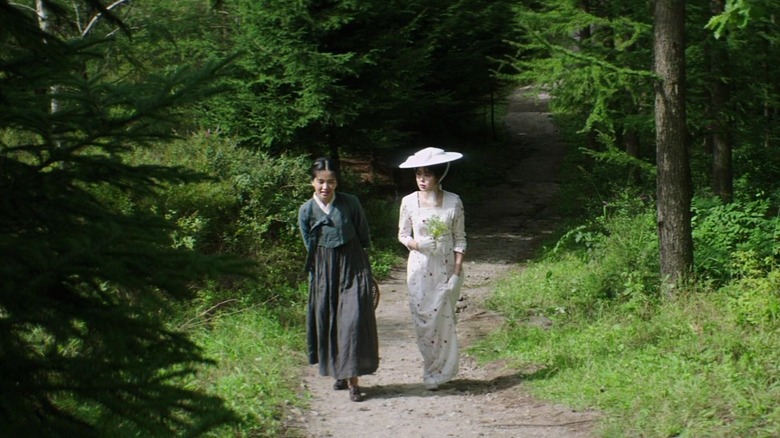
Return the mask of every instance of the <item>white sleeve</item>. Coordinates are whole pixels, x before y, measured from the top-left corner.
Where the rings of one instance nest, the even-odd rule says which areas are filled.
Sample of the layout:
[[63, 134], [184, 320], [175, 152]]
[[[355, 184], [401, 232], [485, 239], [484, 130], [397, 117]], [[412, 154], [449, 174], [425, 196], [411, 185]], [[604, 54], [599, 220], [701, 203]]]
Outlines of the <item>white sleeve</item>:
[[456, 196], [455, 203], [455, 210], [453, 220], [453, 232], [454, 246], [453, 251], [465, 254], [467, 246], [465, 227], [465, 212], [464, 207], [460, 198]]
[[414, 240], [411, 214], [409, 206], [406, 198], [404, 198], [401, 203], [399, 218], [399, 225], [398, 238], [399, 242], [405, 245], [409, 250], [409, 245], [412, 240]]

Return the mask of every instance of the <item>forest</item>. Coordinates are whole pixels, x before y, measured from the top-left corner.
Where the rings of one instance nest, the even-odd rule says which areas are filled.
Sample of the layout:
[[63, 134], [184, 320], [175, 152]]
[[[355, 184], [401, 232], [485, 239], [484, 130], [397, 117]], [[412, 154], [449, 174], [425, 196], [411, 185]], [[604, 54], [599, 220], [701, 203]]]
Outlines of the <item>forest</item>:
[[[379, 277], [404, 261], [396, 240], [399, 183], [393, 169], [410, 150], [443, 144], [477, 156], [506, 147], [501, 119], [506, 95], [521, 86], [550, 93], [550, 111], [569, 145], [557, 207], [564, 221], [532, 262], [498, 287], [489, 304], [507, 317], [507, 326], [473, 347], [478, 357], [536, 369], [528, 384], [536, 396], [605, 413], [597, 432], [602, 436], [777, 436], [780, 432], [780, 274], [775, 270], [780, 252], [780, 159], [772, 150], [780, 135], [780, 77], [776, 25], [780, 3], [771, 0], [649, 1], [583, 0], [157, 0], [0, 0], [0, 429], [12, 436], [289, 436], [285, 410], [306, 407], [296, 375], [304, 361], [305, 252], [296, 223], [298, 207], [311, 195], [308, 172], [313, 157], [329, 156], [343, 163], [344, 188], [362, 198], [373, 231], [372, 268]], [[467, 205], [478, 206], [481, 187], [494, 177], [475, 160], [456, 187]], [[522, 323], [535, 315], [555, 321], [554, 330], [541, 330]]]

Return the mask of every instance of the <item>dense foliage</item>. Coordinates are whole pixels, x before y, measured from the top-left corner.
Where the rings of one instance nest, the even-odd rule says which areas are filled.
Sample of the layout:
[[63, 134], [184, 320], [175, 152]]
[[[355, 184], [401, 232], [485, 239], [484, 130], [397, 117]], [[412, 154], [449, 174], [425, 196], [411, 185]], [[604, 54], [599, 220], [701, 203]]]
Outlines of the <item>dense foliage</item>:
[[294, 2], [236, 0], [211, 3], [191, 0], [159, 3], [127, 16], [127, 22], [138, 29], [132, 44], [114, 55], [124, 58], [129, 56], [149, 67], [166, 68], [191, 59], [202, 60], [234, 53], [239, 55], [223, 82], [232, 91], [210, 101], [197, 111], [197, 123], [201, 128], [231, 136], [241, 145], [276, 154], [287, 151], [337, 156], [341, 153], [360, 152], [367, 154], [379, 149], [396, 147], [430, 132], [454, 131], [479, 121], [505, 82], [492, 74], [510, 49], [504, 38], [511, 32], [509, 2], [493, 2], [481, 0], [438, 1], [347, 1], [325, 2], [313, 0]]
[[[210, 65], [201, 70], [177, 69], [169, 75], [145, 75], [142, 80], [108, 81], [92, 74], [91, 67], [102, 60], [102, 41], [90, 38], [67, 40], [49, 32], [42, 32], [33, 14], [5, 5], [2, 17], [0, 84], [4, 106], [0, 120], [0, 200], [0, 273], [1, 389], [0, 422], [5, 433], [18, 436], [103, 435], [107, 430], [119, 435], [158, 435], [202, 432], [234, 418], [219, 397], [179, 386], [178, 380], [209, 360], [187, 336], [165, 325], [173, 303], [193, 297], [196, 284], [230, 273], [241, 274], [240, 265], [218, 256], [209, 257], [172, 243], [173, 225], [152, 209], [132, 208], [116, 200], [151, 197], [163, 183], [181, 183], [201, 178], [182, 168], [128, 164], [124, 155], [134, 148], [147, 148], [171, 138], [186, 105], [215, 91], [208, 81], [222, 65]], [[115, 193], [115, 198], [102, 197], [101, 192]]]
[[508, 315], [506, 327], [474, 349], [485, 359], [502, 358], [526, 373], [527, 384], [537, 395], [583, 408], [596, 408], [606, 415], [595, 431], [604, 436], [773, 436], [780, 431], [780, 412], [773, 400], [778, 396], [777, 332], [780, 327], [780, 296], [777, 288], [778, 216], [777, 156], [771, 152], [776, 141], [777, 83], [775, 71], [776, 32], [768, 27], [777, 11], [776, 2], [686, 2], [687, 131], [694, 187], [691, 222], [694, 245], [694, 276], [672, 290], [658, 279], [655, 167], [652, 89], [656, 79], [649, 75], [653, 61], [649, 39], [652, 27], [651, 2], [574, 2], [566, 0], [518, 5], [519, 24], [529, 32], [518, 43], [521, 53], [514, 63], [520, 83], [541, 86], [551, 93], [556, 119], [575, 149], [569, 156], [560, 199], [570, 221], [537, 261], [500, 285], [490, 304]]
[[606, 205], [594, 218], [560, 235], [535, 261], [500, 283], [488, 304], [507, 315], [505, 326], [472, 349], [484, 360], [501, 358], [524, 375], [525, 386], [536, 395], [580, 409], [597, 409], [604, 418], [593, 426], [598, 436], [772, 436], [780, 432], [780, 411], [774, 401], [778, 395], [778, 330], [780, 326], [780, 301], [777, 269], [772, 265], [776, 246], [776, 215], [764, 215], [766, 201], [721, 205], [719, 199], [696, 199], [697, 214], [694, 227], [699, 270], [713, 275], [685, 286], [671, 295], [664, 294], [657, 275], [655, 216], [652, 204], [629, 192]]
[[[697, 352], [663, 343], [652, 320], [669, 321], [678, 335], [687, 321], [658, 300], [669, 296], [658, 281], [653, 90], [652, 2], [434, 0], [172, 1], [0, 1], [0, 275], [0, 386], [0, 426], [24, 434], [194, 434], [236, 420], [235, 434], [282, 429], [281, 417], [293, 380], [280, 357], [291, 358], [302, 317], [303, 248], [294, 222], [298, 205], [311, 193], [306, 169], [313, 155], [329, 154], [349, 164], [341, 188], [363, 198], [375, 238], [371, 259], [378, 276], [395, 262], [395, 182], [373, 183], [376, 171], [420, 144], [496, 140], [495, 116], [508, 86], [529, 85], [550, 92], [556, 121], [573, 147], [560, 203], [575, 223], [558, 241], [530, 289], [516, 283], [499, 293], [497, 305], [521, 322], [530, 313], [577, 324], [596, 321], [585, 339], [582, 344], [649, 346], [689, 358]], [[772, 381], [771, 358], [760, 354], [780, 316], [776, 274], [778, 227], [778, 110], [776, 1], [686, 2], [686, 123], [694, 186], [693, 227], [696, 290], [714, 298], [701, 306], [716, 315], [705, 323], [752, 340], [737, 346], [707, 331], [693, 331], [712, 342], [702, 351], [733, 367], [732, 373]], [[482, 187], [501, 178], [501, 171], [475, 150], [464, 165], [458, 190], [467, 202], [480, 200]], [[226, 345], [241, 331], [272, 346], [262, 367], [241, 356], [256, 354], [256, 345]], [[592, 359], [556, 352], [531, 358], [557, 369]], [[217, 396], [249, 401], [249, 387], [274, 399], [256, 410], [247, 403], [226, 404]], [[637, 322], [636, 337], [620, 337], [610, 329], [618, 317]], [[729, 433], [759, 432], [739, 423]], [[677, 422], [662, 431], [672, 435], [682, 429]], [[743, 408], [750, 395], [734, 391]], [[275, 384], [248, 384], [262, 377]], [[728, 415], [755, 415], [735, 408]], [[244, 376], [237, 385], [229, 369]], [[771, 399], [771, 390], [755, 396]], [[758, 380], [738, 380], [748, 387]]]
[[[370, 157], [376, 150], [403, 147], [431, 132], [446, 130], [453, 134], [483, 118], [502, 82], [491, 74], [508, 47], [503, 38], [510, 29], [508, 3], [472, 0], [427, 2], [324, 1], [284, 2], [216, 1], [115, 2], [5, 1], [0, 1], [0, 164], [2, 282], [0, 309], [3, 401], [0, 405], [0, 424], [6, 433], [164, 436], [198, 434], [229, 422], [241, 431], [278, 430], [280, 403], [252, 411], [242, 404], [224, 404], [221, 380], [230, 378], [203, 365], [254, 368], [245, 375], [257, 378], [256, 362], [228, 356], [205, 331], [247, 330], [232, 313], [268, 327], [266, 343], [279, 351], [291, 348], [285, 334], [296, 335], [302, 319], [303, 248], [295, 224], [298, 205], [311, 193], [306, 169], [313, 155]], [[374, 201], [365, 205], [376, 236], [372, 262], [378, 276], [395, 263], [391, 230], [396, 222], [392, 200], [363, 182], [374, 172], [346, 172], [342, 188]], [[263, 379], [290, 379], [289, 372], [270, 366], [259, 372]]]
[[[774, 58], [776, 36], [766, 28], [778, 6], [771, 2], [757, 2], [751, 8], [742, 2], [686, 3], [686, 109], [687, 142], [696, 201], [694, 223], [708, 228], [696, 230], [695, 273], [706, 278], [728, 278], [726, 266], [733, 251], [755, 247], [761, 258], [775, 256], [769, 248], [776, 239], [770, 231], [778, 200], [777, 178], [772, 176], [778, 167], [777, 154], [770, 153], [778, 135], [774, 122], [778, 98]], [[514, 62], [515, 72], [512, 76], [521, 83], [541, 86], [552, 94], [551, 106], [571, 143], [586, 156], [568, 178], [586, 178], [600, 197], [596, 199], [582, 190], [575, 203], [592, 214], [628, 187], [656, 200], [656, 156], [653, 87], [657, 80], [652, 73], [652, 4], [648, 2], [633, 3], [602, 1], [585, 3], [562, 0], [540, 4], [529, 2], [517, 6], [518, 25], [526, 30], [525, 37], [515, 42], [521, 51]], [[768, 223], [744, 243], [720, 245], [724, 250], [716, 256], [707, 242], [722, 238], [711, 235], [712, 225], [701, 221], [706, 217], [725, 217], [723, 210], [732, 211], [731, 216], [743, 214]], [[748, 47], [765, 47], [767, 51], [744, 50]], [[753, 206], [761, 202], [760, 214]]]

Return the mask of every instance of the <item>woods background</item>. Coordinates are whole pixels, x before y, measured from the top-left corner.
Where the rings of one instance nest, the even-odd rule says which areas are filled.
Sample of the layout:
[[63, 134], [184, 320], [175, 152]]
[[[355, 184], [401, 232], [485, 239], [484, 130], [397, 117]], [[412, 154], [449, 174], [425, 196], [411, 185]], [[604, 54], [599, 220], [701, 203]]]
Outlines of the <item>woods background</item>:
[[[495, 306], [518, 321], [538, 312], [559, 321], [565, 336], [613, 317], [645, 324], [662, 314], [658, 327], [693, 327], [694, 338], [639, 329], [631, 340], [583, 339], [583, 345], [616, 345], [643, 351], [642, 364], [661, 356], [685, 357], [693, 367], [678, 370], [678, 377], [697, 375], [704, 366], [721, 393], [678, 398], [665, 422], [623, 401], [580, 397], [577, 402], [609, 412], [618, 434], [655, 436], [760, 435], [780, 432], [780, 412], [773, 402], [780, 391], [776, 338], [780, 308], [778, 261], [780, 162], [777, 154], [780, 90], [776, 20], [780, 5], [771, 0], [698, 1], [314, 0], [0, 1], [0, 394], [0, 428], [15, 436], [275, 435], [285, 429], [281, 412], [302, 400], [293, 384], [305, 301], [304, 252], [296, 226], [297, 207], [310, 195], [308, 167], [313, 157], [327, 154], [341, 161], [347, 172], [340, 188], [359, 195], [369, 215], [375, 246], [370, 258], [378, 276], [398, 262], [396, 195], [404, 183], [393, 170], [408, 152], [431, 145], [461, 150], [472, 158], [459, 169], [455, 188], [468, 204], [478, 205], [482, 189], [501, 177], [485, 156], [506, 146], [501, 119], [506, 94], [523, 85], [551, 94], [551, 111], [571, 146], [559, 208], [567, 221], [539, 264], [550, 273], [542, 280], [525, 277], [497, 292]], [[496, 341], [506, 356], [553, 370], [578, 368], [567, 352], [541, 352], [507, 339], [539, 340], [510, 326]], [[711, 310], [710, 314], [683, 312], [670, 323], [668, 305]], [[254, 352], [235, 333], [252, 326]], [[519, 285], [545, 283], [544, 294]], [[564, 265], [570, 271], [565, 281], [556, 275]], [[645, 354], [663, 343], [665, 354]], [[670, 338], [684, 339], [683, 345], [666, 346]]]

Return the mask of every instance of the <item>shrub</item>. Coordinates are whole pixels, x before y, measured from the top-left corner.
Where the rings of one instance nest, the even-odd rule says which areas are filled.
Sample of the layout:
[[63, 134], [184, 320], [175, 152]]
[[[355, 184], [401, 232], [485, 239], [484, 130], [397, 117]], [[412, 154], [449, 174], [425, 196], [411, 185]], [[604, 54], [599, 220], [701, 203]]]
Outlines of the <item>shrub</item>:
[[780, 235], [780, 219], [775, 215], [771, 215], [771, 202], [763, 196], [752, 200], [740, 200], [725, 205], [715, 198], [698, 197], [694, 199], [693, 214], [693, 232], [696, 269], [702, 277], [720, 283], [742, 275], [741, 270], [745, 266], [741, 263], [734, 263], [736, 252], [752, 253], [754, 262], [758, 263], [757, 268], [764, 272], [768, 272], [775, 261], [779, 250], [777, 240]]

